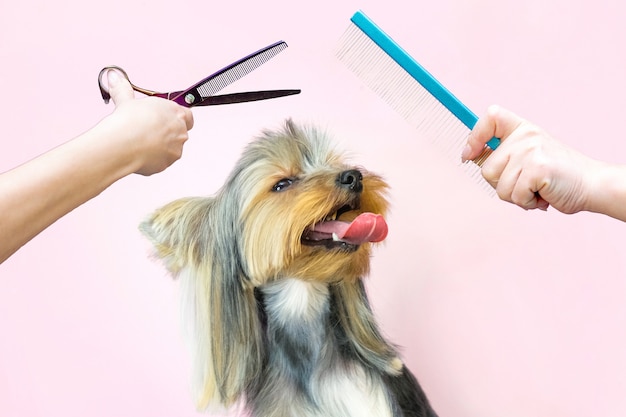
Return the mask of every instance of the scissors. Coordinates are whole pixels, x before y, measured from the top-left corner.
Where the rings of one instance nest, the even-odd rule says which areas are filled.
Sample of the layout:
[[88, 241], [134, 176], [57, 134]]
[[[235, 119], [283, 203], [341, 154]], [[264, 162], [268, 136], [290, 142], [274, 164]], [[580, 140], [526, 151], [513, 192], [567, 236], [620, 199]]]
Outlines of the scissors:
[[110, 95], [103, 85], [102, 78], [107, 71], [113, 69], [119, 70], [129, 82], [134, 90], [143, 94], [168, 99], [186, 107], [240, 103], [282, 97], [301, 93], [300, 89], [282, 90], [254, 91], [220, 95], [214, 94], [248, 74], [288, 47], [284, 41], [278, 41], [247, 56], [227, 66], [184, 90], [162, 93], [138, 87], [131, 82], [126, 72], [118, 66], [107, 66], [100, 71], [98, 81], [101, 94], [105, 104], [111, 99]]

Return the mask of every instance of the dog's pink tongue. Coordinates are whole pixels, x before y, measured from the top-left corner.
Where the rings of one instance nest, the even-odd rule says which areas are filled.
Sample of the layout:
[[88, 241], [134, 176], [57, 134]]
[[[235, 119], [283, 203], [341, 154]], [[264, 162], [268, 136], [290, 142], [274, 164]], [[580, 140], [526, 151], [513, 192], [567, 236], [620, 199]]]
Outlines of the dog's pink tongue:
[[350, 223], [346, 223], [337, 221], [333, 222], [328, 222], [318, 225], [332, 230], [327, 231], [333, 233], [336, 239], [353, 244], [358, 245], [368, 242], [379, 242], [385, 239], [388, 233], [388, 226], [383, 216], [372, 213], [362, 213]]

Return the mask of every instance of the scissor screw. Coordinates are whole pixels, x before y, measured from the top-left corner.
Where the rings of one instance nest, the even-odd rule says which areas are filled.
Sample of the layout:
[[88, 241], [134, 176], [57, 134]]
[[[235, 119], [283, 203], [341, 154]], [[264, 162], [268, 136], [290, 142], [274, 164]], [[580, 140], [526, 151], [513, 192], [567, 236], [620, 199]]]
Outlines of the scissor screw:
[[192, 94], [190, 93], [185, 96], [185, 102], [188, 104], [192, 104], [195, 100], [195, 96]]

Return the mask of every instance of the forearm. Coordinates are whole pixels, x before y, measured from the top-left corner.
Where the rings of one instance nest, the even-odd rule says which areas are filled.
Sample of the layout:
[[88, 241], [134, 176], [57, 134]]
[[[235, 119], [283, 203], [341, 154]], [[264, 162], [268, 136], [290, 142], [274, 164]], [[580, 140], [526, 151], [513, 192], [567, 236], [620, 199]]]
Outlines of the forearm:
[[113, 135], [106, 118], [97, 127], [74, 139], [0, 176], [0, 264], [27, 242], [61, 217], [100, 193], [114, 182], [134, 171], [135, 167], [131, 151], [125, 148], [125, 144]]

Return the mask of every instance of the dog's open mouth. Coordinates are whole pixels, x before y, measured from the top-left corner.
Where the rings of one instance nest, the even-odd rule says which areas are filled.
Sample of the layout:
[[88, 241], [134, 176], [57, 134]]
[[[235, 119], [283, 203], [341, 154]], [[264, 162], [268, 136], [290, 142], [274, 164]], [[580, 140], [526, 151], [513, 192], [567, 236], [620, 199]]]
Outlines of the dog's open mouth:
[[315, 224], [306, 230], [301, 239], [303, 244], [312, 246], [317, 245], [322, 245], [328, 248], [355, 248], [364, 243], [369, 242], [380, 242], [386, 238], [388, 231], [387, 223], [382, 215], [366, 212], [358, 212], [348, 205], [346, 205], [333, 212], [323, 221]]

